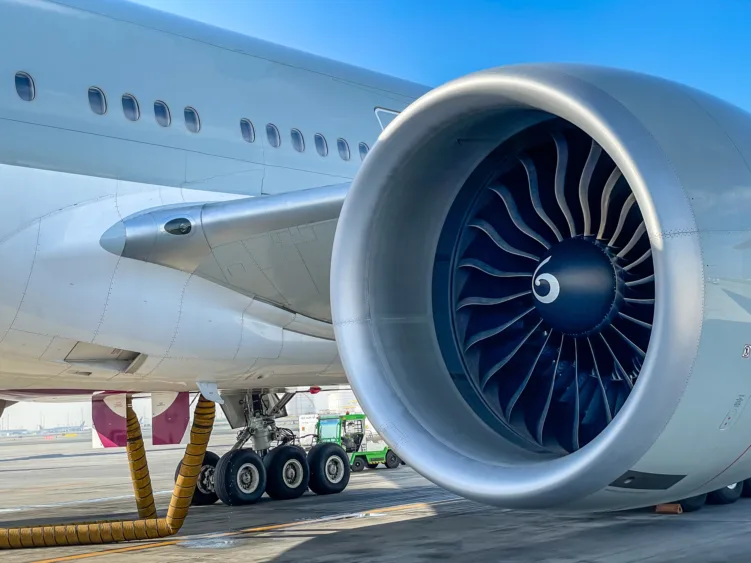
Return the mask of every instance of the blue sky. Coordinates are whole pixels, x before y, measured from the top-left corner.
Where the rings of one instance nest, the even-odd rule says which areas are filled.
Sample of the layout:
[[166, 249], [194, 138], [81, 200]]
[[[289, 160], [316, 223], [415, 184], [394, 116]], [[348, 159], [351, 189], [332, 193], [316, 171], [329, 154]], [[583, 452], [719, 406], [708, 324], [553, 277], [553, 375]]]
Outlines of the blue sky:
[[512, 63], [538, 61], [588, 62], [638, 70], [677, 80], [705, 90], [751, 110], [751, 32], [751, 1], [739, 0], [431, 0], [137, 0], [141, 3], [250, 35], [433, 86], [475, 70]]

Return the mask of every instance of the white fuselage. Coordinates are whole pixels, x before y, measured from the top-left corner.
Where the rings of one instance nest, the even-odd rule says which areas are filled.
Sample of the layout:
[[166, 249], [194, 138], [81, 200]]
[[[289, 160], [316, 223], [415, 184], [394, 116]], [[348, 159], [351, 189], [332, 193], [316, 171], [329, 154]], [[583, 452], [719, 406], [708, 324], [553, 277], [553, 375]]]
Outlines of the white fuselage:
[[[112, 254], [101, 248], [100, 237], [114, 224], [133, 213], [160, 206], [273, 194], [350, 182], [361, 164], [360, 142], [371, 148], [383, 128], [375, 109], [402, 110], [427, 88], [128, 4], [106, 1], [67, 0], [63, 2], [0, 0], [0, 140], [0, 393], [5, 390], [194, 390], [198, 381], [214, 381], [224, 389], [346, 383], [329, 322], [329, 265], [335, 222], [274, 233], [248, 246], [245, 259], [216, 264], [216, 279], [239, 278], [243, 293], [193, 274]], [[33, 79], [34, 100], [23, 100], [13, 79], [20, 72]], [[90, 103], [89, 88], [98, 88], [106, 97], [106, 114], [96, 114]], [[139, 119], [126, 119], [122, 101], [125, 94], [137, 99]], [[201, 120], [198, 133], [188, 131], [183, 110], [193, 107]], [[171, 123], [165, 128], [155, 120], [156, 100], [169, 107]], [[241, 118], [253, 123], [253, 142], [241, 131]], [[324, 136], [329, 154], [320, 155], [313, 135]], [[292, 142], [293, 128], [303, 133], [304, 149]], [[340, 157], [338, 138], [347, 141], [349, 160]], [[139, 355], [123, 370], [122, 351]], [[305, 303], [304, 312], [289, 305], [294, 300]], [[272, 146], [275, 127], [282, 144]]]

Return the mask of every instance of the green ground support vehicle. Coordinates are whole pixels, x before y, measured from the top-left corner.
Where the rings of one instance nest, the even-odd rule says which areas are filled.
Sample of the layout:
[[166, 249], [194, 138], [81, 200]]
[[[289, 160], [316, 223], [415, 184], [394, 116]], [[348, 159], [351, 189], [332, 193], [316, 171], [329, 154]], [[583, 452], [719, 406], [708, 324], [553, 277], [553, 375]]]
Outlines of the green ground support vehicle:
[[[351, 470], [356, 473], [368, 467], [374, 469], [380, 464], [384, 464], [388, 469], [393, 469], [404, 463], [394, 451], [381, 441], [369, 441], [365, 426], [365, 414], [346, 414], [344, 415], [321, 415], [316, 426], [317, 443], [330, 442], [336, 443], [344, 448], [350, 459]], [[384, 444], [383, 448], [377, 447]], [[376, 449], [370, 449], [375, 445]]]

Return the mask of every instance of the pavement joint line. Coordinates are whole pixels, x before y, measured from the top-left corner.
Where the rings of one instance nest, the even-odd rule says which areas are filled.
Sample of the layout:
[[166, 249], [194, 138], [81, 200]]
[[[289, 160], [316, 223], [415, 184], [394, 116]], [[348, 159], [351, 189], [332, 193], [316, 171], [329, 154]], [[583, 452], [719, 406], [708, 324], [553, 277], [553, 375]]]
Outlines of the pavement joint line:
[[235, 531], [181, 536], [168, 540], [137, 545], [124, 546], [118, 548], [95, 551], [34, 561], [33, 563], [62, 563], [112, 555], [171, 546], [190, 540], [207, 539], [242, 536], [247, 534], [258, 533], [307, 525], [319, 522], [336, 521], [374, 513], [390, 513], [429, 507], [443, 504], [460, 502], [462, 500], [457, 498], [390, 506], [342, 515], [335, 515], [272, 525], [247, 528]]

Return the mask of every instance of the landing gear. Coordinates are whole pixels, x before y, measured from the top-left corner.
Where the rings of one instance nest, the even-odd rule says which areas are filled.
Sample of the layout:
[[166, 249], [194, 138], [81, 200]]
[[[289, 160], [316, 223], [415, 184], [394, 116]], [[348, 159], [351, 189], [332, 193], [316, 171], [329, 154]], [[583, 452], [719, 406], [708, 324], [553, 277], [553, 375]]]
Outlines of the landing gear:
[[700, 509], [706, 504], [713, 504], [718, 505], [731, 504], [735, 502], [742, 496], [751, 496], [751, 488], [748, 484], [751, 480], [746, 480], [722, 488], [717, 490], [678, 501], [682, 508], [683, 512], [692, 512]]
[[310, 477], [309, 486], [312, 491], [319, 495], [336, 494], [344, 490], [349, 482], [350, 474], [350, 467], [348, 457], [342, 448], [332, 443], [322, 443], [313, 447], [308, 454], [308, 462], [310, 469]]
[[708, 494], [703, 494], [699, 495], [685, 499], [679, 502], [684, 513], [692, 512], [698, 510], [702, 508], [706, 502]]
[[295, 393], [286, 393], [282, 396], [272, 393], [252, 393], [244, 392], [221, 393], [224, 402], [222, 408], [232, 428], [240, 429], [235, 446], [221, 458], [212, 452], [206, 453], [192, 504], [197, 505], [214, 504], [217, 499], [230, 506], [246, 505], [258, 502], [264, 493], [276, 500], [298, 499], [308, 488], [316, 494], [332, 494], [342, 492], [349, 482], [350, 470], [348, 456], [339, 444], [323, 443], [311, 449], [308, 456], [300, 446], [294, 445], [296, 439], [292, 430], [276, 427], [276, 419], [286, 416], [286, 406]]
[[303, 495], [309, 486], [310, 471], [306, 454], [300, 447], [285, 445], [271, 450], [263, 459], [267, 475], [266, 492], [273, 500], [284, 500], [298, 498]]
[[744, 484], [743, 482], [739, 482], [712, 492], [708, 494], [707, 501], [711, 504], [731, 504], [737, 501], [741, 496], [743, 490]]
[[253, 504], [259, 500], [266, 489], [267, 479], [266, 469], [260, 456], [251, 450], [247, 449], [239, 449], [226, 453], [220, 460], [217, 466], [215, 475], [216, 493], [223, 503], [232, 506]]
[[[198, 477], [191, 505], [198, 506], [210, 505], [217, 502], [218, 497], [215, 491], [215, 473], [216, 467], [220, 459], [218, 455], [210, 451], [206, 451]], [[176, 468], [175, 477], [176, 482], [182, 465], [182, 460]]]

